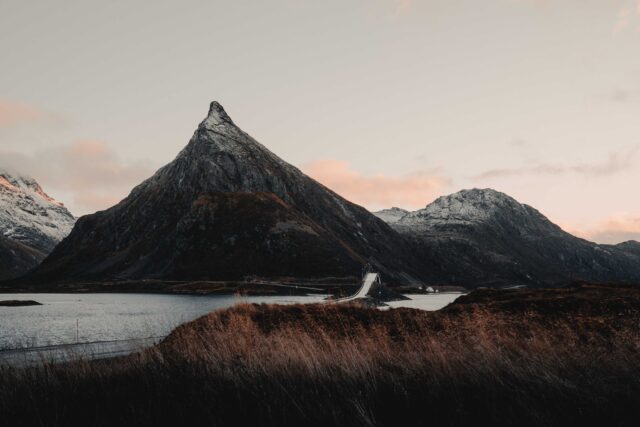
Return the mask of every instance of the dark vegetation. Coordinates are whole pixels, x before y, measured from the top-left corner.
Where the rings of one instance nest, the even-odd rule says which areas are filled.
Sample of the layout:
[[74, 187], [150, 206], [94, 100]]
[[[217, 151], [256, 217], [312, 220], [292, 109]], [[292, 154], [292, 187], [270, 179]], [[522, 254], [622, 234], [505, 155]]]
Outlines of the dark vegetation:
[[164, 342], [153, 348], [127, 358], [23, 369], [0, 368], [0, 423], [7, 425], [131, 425], [140, 426], [163, 425], [329, 425], [362, 426], [434, 425], [553, 426], [580, 425], [635, 426], [640, 418], [640, 289], [629, 287], [579, 285], [561, 290], [477, 290], [437, 313], [405, 309], [384, 311], [343, 305], [274, 306], [243, 305], [210, 314], [176, 329]]

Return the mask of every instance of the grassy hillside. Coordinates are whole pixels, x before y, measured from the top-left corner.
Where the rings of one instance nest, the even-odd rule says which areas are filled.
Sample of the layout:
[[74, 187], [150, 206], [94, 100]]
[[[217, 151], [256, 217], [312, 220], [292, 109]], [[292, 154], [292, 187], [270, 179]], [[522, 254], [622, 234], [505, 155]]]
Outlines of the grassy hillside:
[[339, 425], [358, 426], [381, 425], [493, 425], [498, 426], [635, 425], [640, 414], [640, 290], [629, 287], [584, 286], [558, 290], [476, 291], [438, 313], [404, 309], [382, 311], [352, 306], [313, 305], [295, 306], [243, 305], [213, 313], [176, 329], [164, 342], [149, 350], [128, 358], [25, 369], [0, 368], [0, 412], [6, 425], [274, 425]]

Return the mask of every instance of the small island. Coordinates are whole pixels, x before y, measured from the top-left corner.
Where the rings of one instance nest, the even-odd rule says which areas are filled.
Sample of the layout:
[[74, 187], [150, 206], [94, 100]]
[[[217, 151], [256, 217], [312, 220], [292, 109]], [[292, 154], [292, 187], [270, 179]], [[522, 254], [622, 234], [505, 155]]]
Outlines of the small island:
[[36, 301], [30, 300], [3, 300], [5, 301], [0, 301], [0, 306], [9, 307], [31, 306], [42, 305], [42, 304]]

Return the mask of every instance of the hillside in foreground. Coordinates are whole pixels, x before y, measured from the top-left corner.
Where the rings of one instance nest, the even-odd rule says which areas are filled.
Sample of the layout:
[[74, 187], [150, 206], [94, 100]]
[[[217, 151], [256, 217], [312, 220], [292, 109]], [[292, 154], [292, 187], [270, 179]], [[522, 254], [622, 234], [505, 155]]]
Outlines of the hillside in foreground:
[[340, 305], [273, 306], [242, 305], [208, 315], [178, 328], [159, 346], [127, 358], [25, 369], [0, 368], [0, 410], [7, 425], [271, 425], [340, 425], [361, 426], [436, 425], [449, 426], [482, 425], [507, 426], [634, 425], [640, 415], [640, 290], [635, 288], [585, 285], [562, 289], [475, 291], [436, 313], [402, 308], [387, 311]]

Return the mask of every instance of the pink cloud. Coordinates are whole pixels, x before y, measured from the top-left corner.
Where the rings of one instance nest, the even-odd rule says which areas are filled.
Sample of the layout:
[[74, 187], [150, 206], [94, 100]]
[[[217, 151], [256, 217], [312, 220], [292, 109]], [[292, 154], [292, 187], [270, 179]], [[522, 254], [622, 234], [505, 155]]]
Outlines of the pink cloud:
[[443, 188], [448, 185], [449, 181], [436, 173], [419, 172], [401, 176], [391, 176], [380, 174], [365, 176], [353, 170], [347, 162], [331, 159], [314, 161], [301, 167], [307, 174], [349, 200], [374, 210], [393, 206], [398, 206], [413, 209], [423, 207], [441, 193]]
[[98, 188], [109, 190], [116, 190], [138, 184], [143, 179], [149, 176], [150, 172], [147, 168], [140, 165], [134, 165], [121, 161], [108, 147], [103, 141], [78, 141], [50, 154], [57, 158], [57, 163], [68, 172], [63, 175], [56, 175], [64, 180], [70, 187], [79, 189]]
[[0, 165], [13, 171], [34, 177], [49, 194], [55, 195], [58, 200], [68, 206], [73, 214], [78, 215], [97, 211], [110, 207], [126, 196], [134, 186], [151, 175], [153, 171], [145, 164], [125, 162], [118, 158], [103, 141], [78, 141], [71, 144], [42, 150], [30, 155], [0, 150]]
[[0, 127], [9, 127], [17, 125], [21, 123], [30, 122], [52, 121], [55, 122], [60, 121], [60, 117], [52, 113], [41, 110], [27, 104], [4, 100], [0, 100]]
[[635, 240], [640, 241], [640, 216], [626, 215], [615, 215], [594, 224], [575, 226], [564, 224], [562, 228], [573, 234], [591, 241], [609, 244], [615, 244], [630, 240]]
[[403, 11], [408, 9], [413, 5], [414, 1], [415, 0], [396, 0], [396, 4], [398, 9], [398, 11]]
[[640, 30], [640, 0], [627, 0], [618, 12], [617, 19], [613, 29], [613, 34], [618, 34], [635, 27], [636, 31]]

